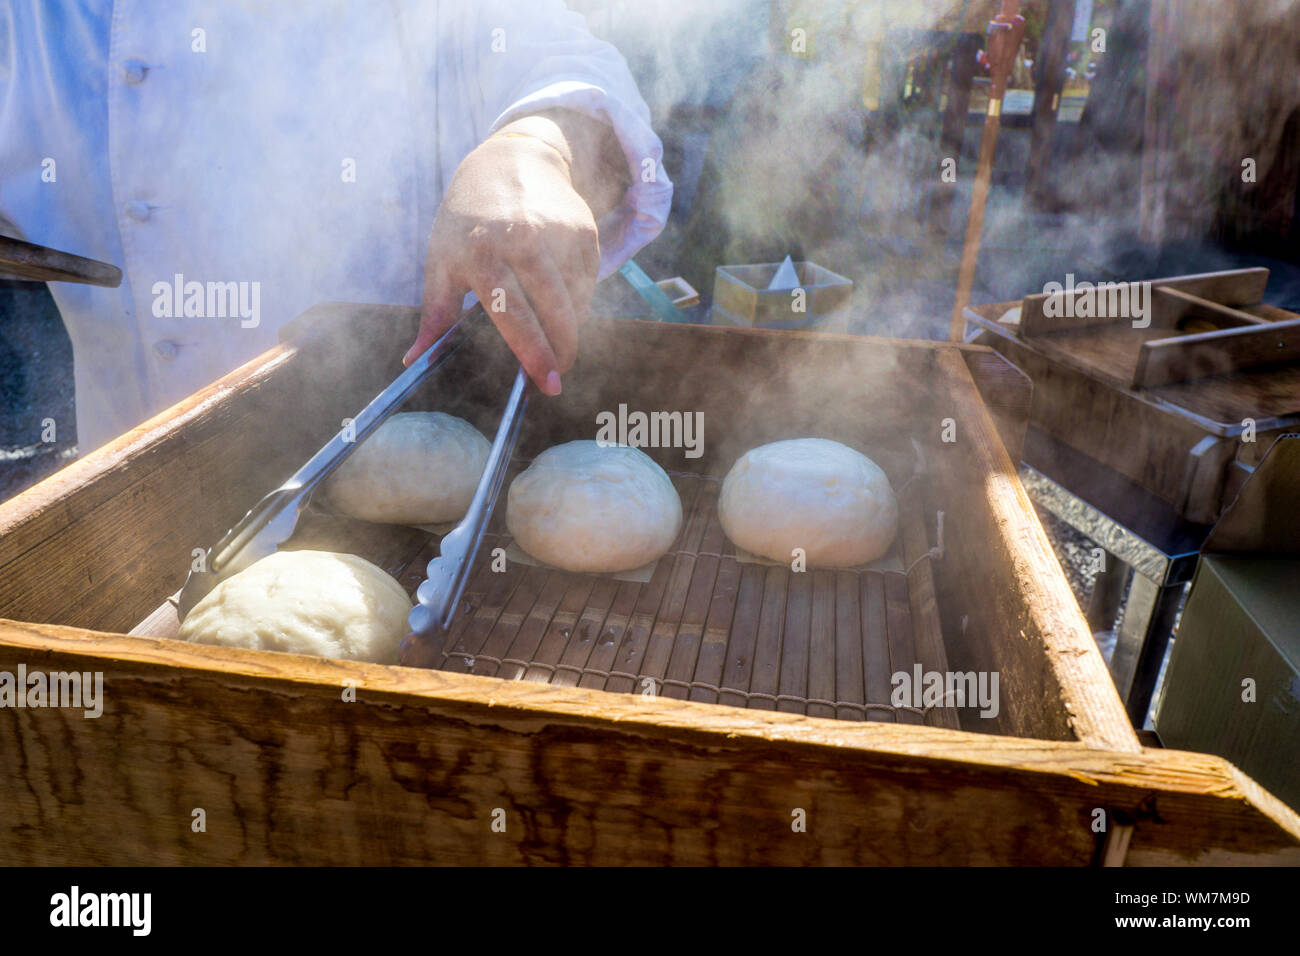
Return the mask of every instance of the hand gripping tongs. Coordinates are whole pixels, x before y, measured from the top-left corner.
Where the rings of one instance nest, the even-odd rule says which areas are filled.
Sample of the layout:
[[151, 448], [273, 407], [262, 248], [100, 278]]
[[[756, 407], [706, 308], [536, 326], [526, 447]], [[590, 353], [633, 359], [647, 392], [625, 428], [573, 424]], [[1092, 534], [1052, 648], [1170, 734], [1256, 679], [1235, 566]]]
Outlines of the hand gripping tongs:
[[[477, 305], [371, 401], [348, 428], [333, 437], [287, 481], [262, 499], [208, 551], [204, 563], [190, 572], [177, 602], [182, 621], [199, 601], [220, 582], [274, 552], [293, 535], [300, 516], [314, 488], [340, 465], [345, 458], [404, 403], [413, 391], [433, 373], [464, 343], [466, 324], [483, 311]], [[484, 472], [466, 518], [442, 540], [440, 557], [429, 563], [428, 573], [433, 580], [423, 582], [419, 590], [420, 603], [411, 611], [410, 624], [413, 635], [422, 635], [435, 626], [448, 629], [501, 485], [526, 403], [526, 375], [519, 369]]]

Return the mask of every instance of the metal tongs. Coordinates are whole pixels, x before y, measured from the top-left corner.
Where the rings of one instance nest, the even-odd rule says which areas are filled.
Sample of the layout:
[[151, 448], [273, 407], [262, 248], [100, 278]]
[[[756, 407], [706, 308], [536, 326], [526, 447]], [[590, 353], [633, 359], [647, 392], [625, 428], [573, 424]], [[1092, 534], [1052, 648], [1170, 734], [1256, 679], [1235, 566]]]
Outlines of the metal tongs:
[[[466, 324], [483, 313], [477, 304], [374, 398], [353, 420], [352, 428], [340, 431], [281, 486], [263, 498], [209, 550], [201, 567], [190, 572], [177, 600], [181, 620], [221, 581], [272, 554], [291, 537], [314, 488], [331, 473], [410, 396], [415, 389], [447, 361], [464, 342]], [[495, 502], [505, 468], [499, 457], [508, 462], [524, 405], [521, 386], [525, 381], [521, 368], [485, 472], [465, 521], [443, 540], [442, 553], [448, 555], [448, 541], [465, 526], [470, 517], [487, 510], [482, 519], [484, 525]], [[472, 537], [473, 549], [466, 552], [465, 565], [471, 563], [482, 534], [482, 526]], [[466, 577], [463, 573], [453, 576], [459, 583], [451, 604], [453, 611]], [[509, 447], [499, 454], [508, 425]], [[412, 613], [412, 629], [416, 629], [413, 616], [422, 608], [418, 605]], [[485, 485], [490, 485], [490, 493], [485, 494]], [[429, 565], [431, 574], [437, 559]], [[494, 465], [501, 474], [493, 474]]]
[[416, 603], [408, 617], [409, 633], [399, 647], [399, 662], [408, 667], [434, 667], [445, 638], [451, 629], [465, 585], [504, 480], [528, 400], [529, 386], [526, 374], [520, 366], [496, 433], [487, 462], [466, 515], [440, 542], [440, 554], [427, 564], [426, 578], [416, 591]]

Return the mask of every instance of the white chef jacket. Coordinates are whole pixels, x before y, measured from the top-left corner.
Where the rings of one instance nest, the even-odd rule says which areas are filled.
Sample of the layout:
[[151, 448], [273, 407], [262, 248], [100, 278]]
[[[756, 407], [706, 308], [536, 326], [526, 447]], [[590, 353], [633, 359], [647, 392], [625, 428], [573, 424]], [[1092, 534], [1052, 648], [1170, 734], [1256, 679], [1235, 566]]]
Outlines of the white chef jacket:
[[[73, 341], [78, 441], [83, 453], [134, 426], [274, 345], [279, 327], [314, 304], [331, 300], [419, 304], [427, 242], [440, 198], [461, 160], [494, 129], [522, 115], [557, 106], [578, 110], [612, 124], [627, 159], [633, 183], [620, 206], [599, 222], [603, 278], [658, 234], [666, 220], [672, 192], [649, 113], [619, 52], [588, 34], [583, 19], [555, 0], [9, 0], [0, 11], [0, 211], [29, 241], [120, 265], [125, 277], [118, 290], [59, 282], [49, 285]], [[257, 282], [258, 318], [183, 315], [180, 302], [168, 311], [158, 283], [176, 285], [177, 275], [186, 283], [245, 283], [247, 305]], [[368, 339], [360, 329], [355, 346], [399, 355], [410, 343]]]

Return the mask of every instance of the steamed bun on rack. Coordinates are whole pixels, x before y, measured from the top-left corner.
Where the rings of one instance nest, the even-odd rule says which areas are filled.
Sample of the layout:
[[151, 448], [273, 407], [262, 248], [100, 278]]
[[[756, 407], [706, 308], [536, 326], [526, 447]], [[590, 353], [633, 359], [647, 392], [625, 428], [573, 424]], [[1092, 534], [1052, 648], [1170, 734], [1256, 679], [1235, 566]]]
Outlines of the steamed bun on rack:
[[747, 451], [733, 466], [722, 483], [718, 507], [722, 528], [735, 545], [768, 560], [789, 563], [795, 548], [803, 549], [809, 567], [846, 568], [869, 563], [887, 553], [896, 533], [898, 514], [896, 499], [884, 472], [866, 456], [838, 442], [818, 437], [772, 442]]
[[346, 515], [373, 522], [417, 525], [442, 523], [461, 519], [467, 511], [490, 452], [490, 442], [465, 420], [439, 412], [408, 412], [393, 415], [362, 443], [327, 481], [323, 491], [331, 504]]
[[536, 559], [564, 570], [588, 572], [620, 572], [639, 568], [663, 556], [676, 538], [682, 522], [681, 501], [668, 475], [650, 457], [634, 447], [604, 445], [586, 439], [559, 445], [542, 452], [511, 484], [507, 498], [507, 527], [519, 546]]
[[397, 663], [398, 646], [405, 635], [412, 603], [399, 583], [382, 569], [352, 554], [306, 551], [276, 552], [221, 582], [193, 608], [182, 624], [178, 638], [197, 643], [314, 655], [379, 663]]

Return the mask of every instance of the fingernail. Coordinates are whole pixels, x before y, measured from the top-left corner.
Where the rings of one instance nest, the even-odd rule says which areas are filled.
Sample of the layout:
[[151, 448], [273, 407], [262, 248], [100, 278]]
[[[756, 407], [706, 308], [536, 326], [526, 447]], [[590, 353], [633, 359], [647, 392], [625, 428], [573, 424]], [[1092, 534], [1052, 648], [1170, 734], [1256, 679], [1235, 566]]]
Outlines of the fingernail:
[[409, 366], [415, 357], [415, 348], [413, 345], [404, 355], [402, 360], [403, 366]]
[[548, 395], [555, 396], [561, 394], [561, 381], [558, 371], [551, 370], [546, 379], [546, 386], [545, 390]]

